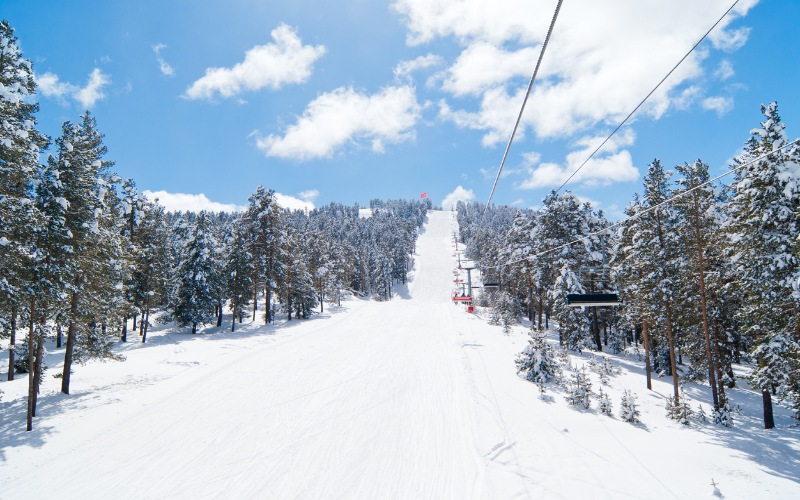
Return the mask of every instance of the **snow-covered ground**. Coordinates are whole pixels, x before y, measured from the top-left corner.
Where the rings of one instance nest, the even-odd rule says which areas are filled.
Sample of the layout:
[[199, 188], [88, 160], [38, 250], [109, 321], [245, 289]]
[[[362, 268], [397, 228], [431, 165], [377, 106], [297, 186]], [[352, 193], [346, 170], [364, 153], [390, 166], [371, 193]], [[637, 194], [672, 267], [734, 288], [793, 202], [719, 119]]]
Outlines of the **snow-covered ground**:
[[[392, 301], [382, 303], [353, 299], [315, 319], [268, 326], [246, 322], [236, 333], [210, 328], [195, 336], [172, 326], [157, 326], [149, 335], [148, 344], [133, 342], [120, 346], [126, 362], [91, 363], [74, 368], [71, 396], [58, 394], [61, 350], [52, 349], [33, 432], [24, 432], [26, 378], [0, 384], [4, 394], [0, 409], [0, 498], [365, 498], [491, 498], [713, 498], [716, 488], [726, 498], [800, 498], [800, 434], [785, 410], [776, 408], [778, 429], [768, 431], [760, 428], [758, 395], [743, 389], [731, 391], [733, 400], [745, 410], [731, 430], [704, 423], [685, 427], [664, 417], [664, 398], [672, 392], [670, 379], [654, 379], [654, 392], [646, 391], [640, 360], [610, 356], [621, 370], [605, 387], [617, 413], [623, 388], [639, 395], [643, 423], [635, 426], [590, 410], [574, 410], [555, 389], [543, 401], [534, 385], [517, 377], [513, 360], [528, 342], [524, 326], [508, 334], [449, 301], [453, 285], [452, 216], [447, 212], [432, 212], [419, 240], [412, 280]], [[709, 399], [705, 389], [689, 384], [686, 388], [694, 406]], [[587, 362], [590, 354], [572, 357], [576, 366]]]

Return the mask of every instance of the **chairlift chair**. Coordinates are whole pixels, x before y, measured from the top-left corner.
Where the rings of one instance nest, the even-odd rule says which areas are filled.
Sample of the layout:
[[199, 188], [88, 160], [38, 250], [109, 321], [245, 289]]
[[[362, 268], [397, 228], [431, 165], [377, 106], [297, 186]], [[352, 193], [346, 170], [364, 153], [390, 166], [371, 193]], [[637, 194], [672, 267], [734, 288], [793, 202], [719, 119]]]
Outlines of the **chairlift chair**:
[[[584, 293], [582, 294], [574, 293], [567, 295], [566, 299], [568, 307], [614, 307], [619, 306], [622, 302], [617, 293]], [[581, 273], [587, 276], [587, 281], [594, 283], [610, 282], [610, 269], [605, 266], [588, 268], [588, 267], [581, 268]]]

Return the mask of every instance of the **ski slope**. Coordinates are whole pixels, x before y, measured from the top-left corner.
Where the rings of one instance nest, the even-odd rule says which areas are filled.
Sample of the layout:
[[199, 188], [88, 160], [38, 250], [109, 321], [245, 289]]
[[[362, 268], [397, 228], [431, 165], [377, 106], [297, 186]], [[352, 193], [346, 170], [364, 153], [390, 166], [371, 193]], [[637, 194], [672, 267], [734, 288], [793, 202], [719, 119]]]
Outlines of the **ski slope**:
[[412, 279], [391, 302], [352, 300], [316, 319], [269, 326], [251, 323], [231, 334], [228, 326], [193, 336], [169, 326], [157, 327], [147, 345], [134, 342], [120, 347], [128, 359], [123, 363], [92, 363], [75, 369], [72, 396], [58, 395], [58, 349], [52, 352], [33, 433], [24, 433], [25, 379], [0, 384], [5, 394], [0, 410], [0, 498], [246, 498], [305, 499], [634, 498], [713, 498], [715, 483], [725, 498], [800, 498], [800, 449], [797, 432], [785, 429], [771, 434], [745, 419], [734, 429], [720, 431], [714, 427], [685, 428], [663, 417], [663, 397], [672, 389], [669, 379], [655, 381], [654, 391], [648, 394], [635, 362], [613, 381], [611, 390], [630, 388], [639, 394], [644, 424], [636, 426], [589, 411], [570, 409], [557, 392], [549, 402], [540, 398], [536, 387], [516, 376], [513, 359], [528, 342], [522, 326], [509, 335], [451, 303], [453, 218], [449, 212], [432, 212], [419, 240]]

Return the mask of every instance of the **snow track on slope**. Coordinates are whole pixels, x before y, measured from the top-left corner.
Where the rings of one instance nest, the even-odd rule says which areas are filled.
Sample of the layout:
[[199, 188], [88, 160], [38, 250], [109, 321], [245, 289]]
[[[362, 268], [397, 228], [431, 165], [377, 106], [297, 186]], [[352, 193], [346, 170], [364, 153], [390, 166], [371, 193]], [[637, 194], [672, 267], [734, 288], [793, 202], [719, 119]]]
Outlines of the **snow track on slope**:
[[643, 375], [629, 371], [613, 384], [636, 389], [646, 422], [636, 426], [597, 413], [568, 407], [555, 386], [550, 402], [540, 399], [536, 386], [516, 376], [513, 359], [527, 344], [527, 331], [517, 326], [509, 335], [450, 302], [452, 279], [451, 232], [455, 227], [450, 213], [431, 212], [417, 245], [412, 281], [390, 302], [351, 300], [342, 308], [327, 308], [325, 317], [268, 327], [250, 322], [232, 334], [221, 332], [192, 336], [172, 327], [154, 327], [152, 344], [127, 343], [118, 348], [129, 356], [125, 363], [93, 363], [76, 368], [71, 396], [58, 394], [57, 362], [46, 375], [34, 432], [23, 433], [25, 379], [5, 383], [0, 426], [0, 498], [104, 498], [442, 499], [589, 498], [628, 499], [710, 498], [712, 478], [727, 498], [792, 498], [798, 487], [796, 432], [783, 431], [783, 440], [766, 441], [779, 458], [765, 460], [762, 449], [736, 445], [762, 430], [720, 430], [708, 426], [689, 429], [664, 419], [662, 393], [670, 393], [669, 380], [654, 379], [654, 392], [643, 390]]

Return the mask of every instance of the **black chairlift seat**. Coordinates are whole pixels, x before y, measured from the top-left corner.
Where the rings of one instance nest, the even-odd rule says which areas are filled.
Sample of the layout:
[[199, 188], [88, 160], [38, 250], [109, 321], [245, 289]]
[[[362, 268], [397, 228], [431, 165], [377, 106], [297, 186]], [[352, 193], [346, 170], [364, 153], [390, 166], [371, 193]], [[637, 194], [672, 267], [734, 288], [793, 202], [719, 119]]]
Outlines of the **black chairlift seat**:
[[593, 294], [568, 294], [566, 298], [569, 307], [592, 307], [615, 306], [619, 306], [621, 303], [618, 294], [600, 293]]

